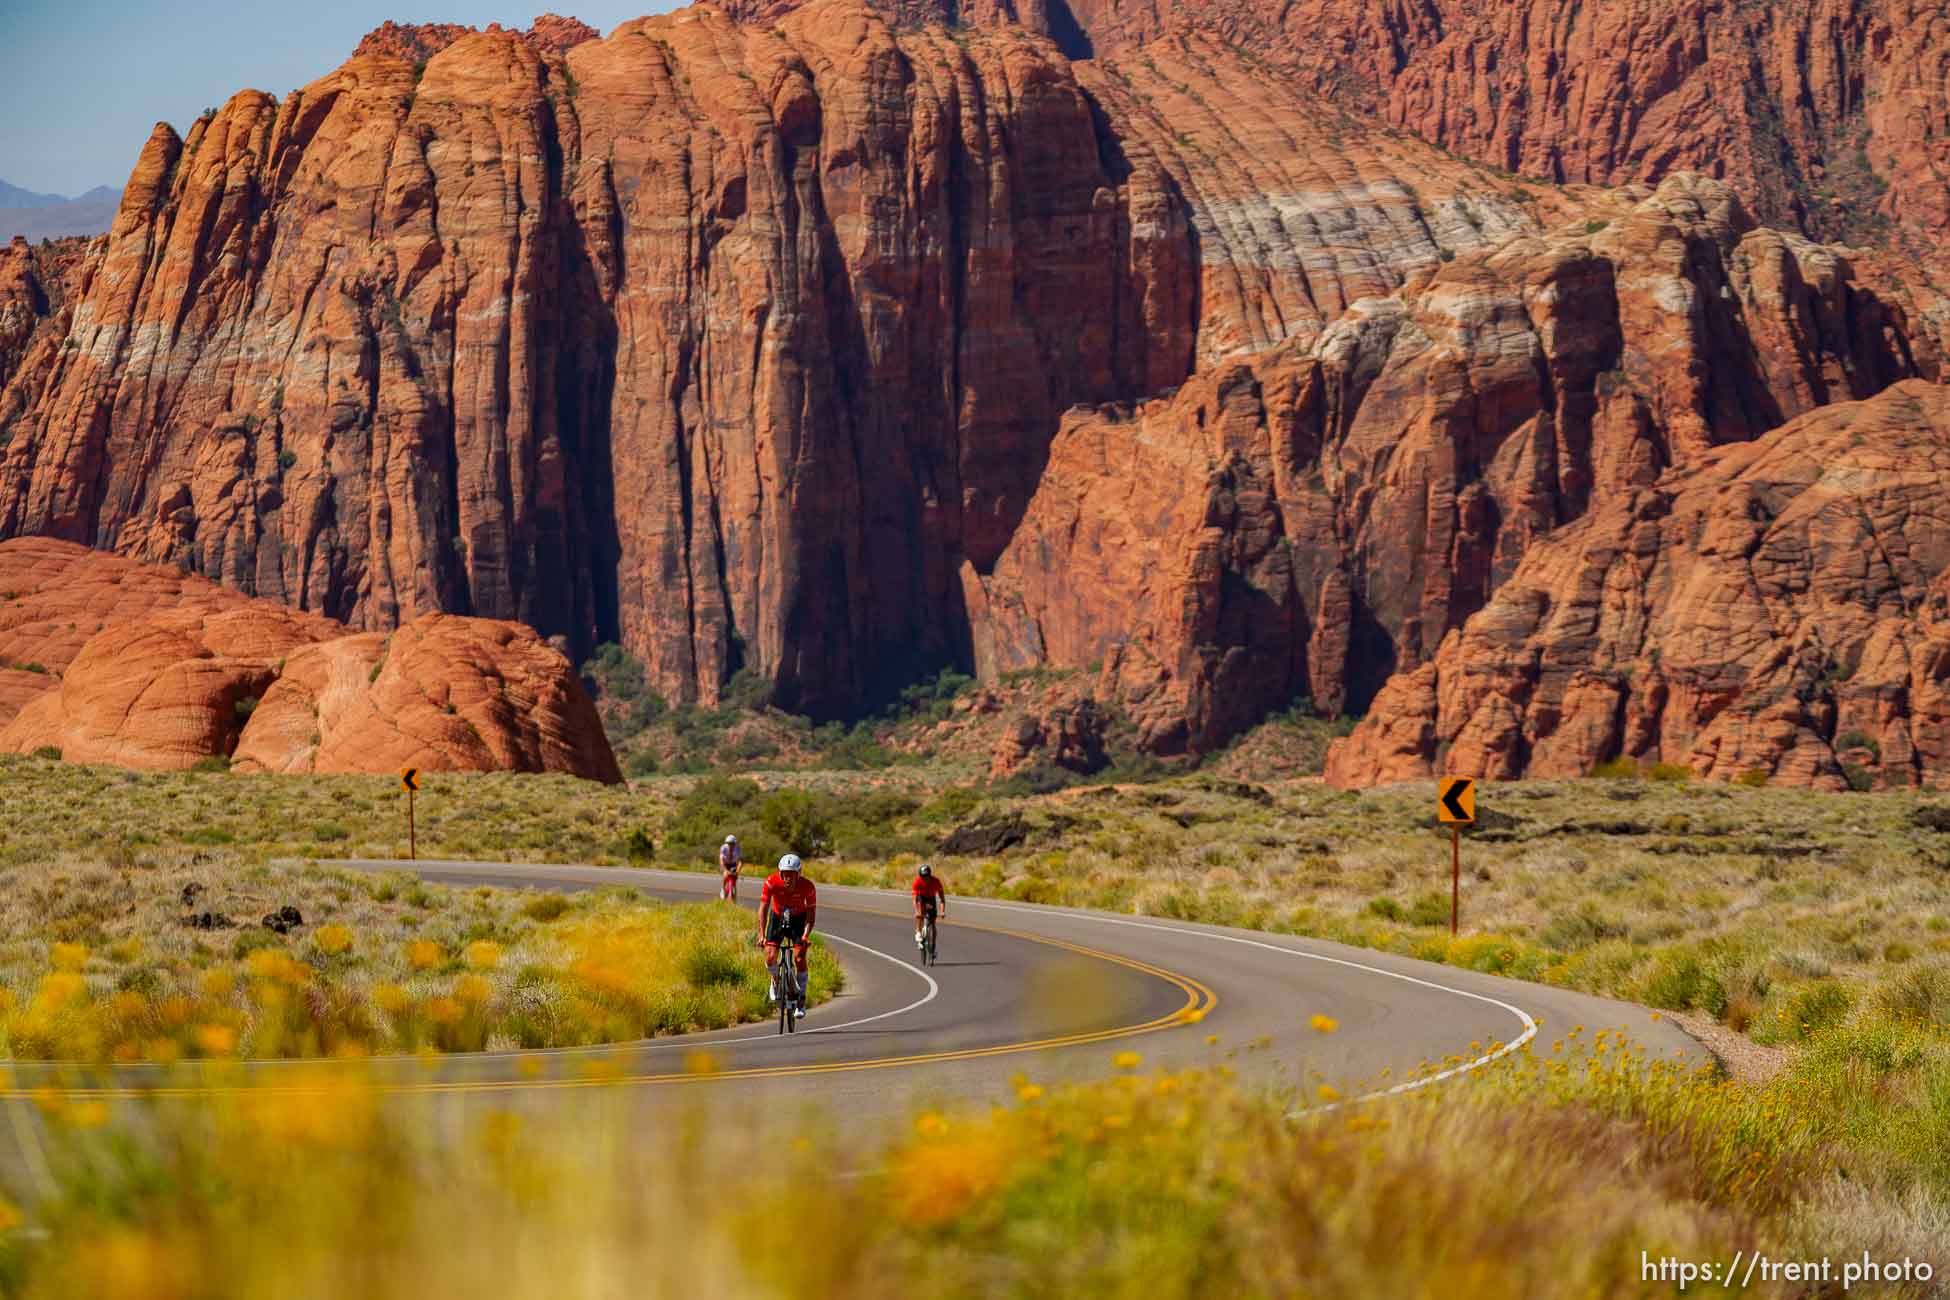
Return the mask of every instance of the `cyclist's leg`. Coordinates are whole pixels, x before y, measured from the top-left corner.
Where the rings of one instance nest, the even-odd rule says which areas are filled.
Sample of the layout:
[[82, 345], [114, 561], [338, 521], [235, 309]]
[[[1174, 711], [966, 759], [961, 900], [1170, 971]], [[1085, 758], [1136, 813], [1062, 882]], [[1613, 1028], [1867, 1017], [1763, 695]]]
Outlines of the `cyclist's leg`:
[[915, 897], [914, 904], [915, 940], [918, 947], [922, 943], [922, 937], [923, 923], [925, 911], [925, 903], [921, 898]]
[[765, 962], [768, 970], [771, 1000], [776, 1001], [779, 995], [779, 972], [778, 968], [780, 959], [779, 944], [768, 940], [764, 946]]
[[809, 967], [808, 963], [809, 941], [801, 940], [794, 943], [793, 947], [796, 967], [799, 999], [803, 1006], [809, 984]]

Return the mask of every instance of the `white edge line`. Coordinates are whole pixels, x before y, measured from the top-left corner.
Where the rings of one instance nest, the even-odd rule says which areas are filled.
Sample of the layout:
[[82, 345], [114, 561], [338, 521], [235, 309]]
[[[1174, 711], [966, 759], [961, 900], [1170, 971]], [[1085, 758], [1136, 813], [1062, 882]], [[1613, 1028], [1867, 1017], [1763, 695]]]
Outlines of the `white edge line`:
[[[1494, 1051], [1437, 1073], [1333, 1103], [1289, 1111], [1290, 1118], [1329, 1113], [1345, 1107], [1415, 1091], [1479, 1069], [1521, 1049], [1538, 1034], [1539, 1024], [1521, 1008], [1496, 998], [1375, 966], [1211, 930], [1191, 929], [1105, 915], [1082, 909], [1056, 908], [963, 896], [958, 900], [961, 904], [998, 910], [1062, 915], [1073, 919], [1228, 942], [1259, 948], [1287, 956], [1327, 963], [1412, 984], [1491, 1005], [1511, 1014], [1523, 1025], [1523, 1032], [1513, 1041]], [[930, 975], [893, 956], [856, 943], [852, 944], [922, 976], [931, 985], [929, 995], [906, 1007], [842, 1025], [822, 1027], [827, 1033], [912, 1010], [934, 998], [939, 987]], [[434, 859], [427, 866], [473, 867], [478, 866], [530, 869], [539, 866], [558, 866], [564, 871], [589, 870], [574, 864], [465, 863]], [[831, 891], [898, 897], [896, 890], [857, 886], [828, 886]], [[743, 1042], [781, 1036], [752, 1035], [720, 1042]], [[691, 876], [709, 873], [663, 870], [655, 874]], [[674, 1049], [682, 1044], [674, 1042], [649, 1046]], [[644, 869], [596, 869], [623, 872], [640, 871]]]
[[[1538, 1023], [1518, 1006], [1491, 997], [1375, 966], [1219, 932], [1195, 930], [1080, 911], [1066, 911], [1066, 915], [1103, 923], [1247, 945], [1290, 956], [1337, 965], [1413, 984], [1492, 1005], [1514, 1015], [1525, 1028], [1518, 1038], [1498, 1050], [1432, 1075], [1329, 1104], [1290, 1110], [1289, 1118], [1327, 1113], [1344, 1107], [1414, 1091], [1478, 1069], [1521, 1049], [1538, 1034]], [[1005, 910], [1035, 910], [1029, 906], [963, 897], [962, 903]]]
[[[496, 1059], [581, 1055], [600, 1056], [623, 1052], [694, 1050], [711, 1051], [723, 1045], [790, 1041], [788, 1037], [764, 1031], [707, 1039], [691, 1033], [658, 1038], [580, 1046], [449, 1054], [452, 1061], [475, 1064]], [[900, 957], [821, 929], [819, 935], [876, 956], [925, 981], [929, 991], [909, 1004], [859, 1019], [806, 1030], [809, 1035], [837, 1032], [914, 1011], [937, 998], [941, 988], [931, 975]], [[238, 1061], [250, 1070], [271, 1067], [300, 1067], [319, 1064], [316, 1058], [263, 1058]], [[560, 866], [567, 870], [589, 870], [566, 864], [465, 863], [454, 860], [428, 860], [428, 867]], [[557, 877], [520, 876], [502, 872], [496, 873], [512, 881], [532, 883], [536, 878], [595, 887], [593, 882]], [[319, 860], [319, 864], [354, 871], [366, 870], [382, 864], [363, 859], [360, 866], [347, 866], [347, 860]], [[375, 1064], [418, 1060], [402, 1053], [366, 1058]], [[15, 1062], [8, 1065], [73, 1065], [77, 1062]], [[469, 888], [461, 883], [431, 879], [450, 888]], [[420, 873], [410, 865], [396, 869], [413, 874]], [[643, 870], [639, 869], [593, 868], [597, 870]]]

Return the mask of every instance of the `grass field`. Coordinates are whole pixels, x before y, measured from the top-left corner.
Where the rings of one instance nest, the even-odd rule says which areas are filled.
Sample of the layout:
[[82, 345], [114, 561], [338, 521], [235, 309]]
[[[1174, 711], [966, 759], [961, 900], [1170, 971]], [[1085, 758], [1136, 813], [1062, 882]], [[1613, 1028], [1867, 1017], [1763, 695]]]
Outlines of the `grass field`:
[[[740, 832], [754, 861], [766, 862], [787, 844], [811, 856], [814, 878], [844, 884], [901, 884], [924, 856], [937, 864], [953, 892], [1124, 910], [1321, 936], [1706, 1014], [1763, 1043], [1795, 1042], [1866, 996], [1897, 998], [1940, 1015], [1950, 940], [1950, 800], [1912, 791], [1854, 795], [1639, 780], [1526, 783], [1482, 791], [1483, 824], [1464, 839], [1463, 937], [1448, 939], [1448, 845], [1426, 787], [1353, 794], [1298, 780], [1260, 785], [1200, 773], [1138, 786], [1081, 786], [1035, 796], [943, 783], [928, 767], [906, 766], [885, 773], [791, 772], [732, 782], [672, 776], [617, 789], [558, 777], [430, 776], [420, 800], [420, 849], [426, 856], [654, 864], [707, 869], [723, 832]], [[0, 758], [0, 792], [12, 816], [0, 832], [0, 865], [80, 860], [111, 868], [201, 852], [249, 866], [290, 858], [404, 854], [404, 807], [387, 779], [242, 777], [219, 773], [140, 774], [21, 758]]]
[[[913, 1177], [848, 1185], [813, 1199], [857, 1223], [933, 1216], [945, 1255], [921, 1252], [912, 1231], [862, 1233], [821, 1251], [809, 1284], [822, 1292], [877, 1295], [928, 1283], [956, 1294], [1312, 1292], [1318, 1294], [1671, 1294], [1625, 1277], [1638, 1249], [1728, 1256], [1740, 1249], [1949, 1255], [1950, 1227], [1950, 800], [1923, 791], [1840, 794], [1637, 779], [1518, 784], [1481, 791], [1482, 823], [1464, 839], [1463, 936], [1447, 936], [1448, 844], [1426, 786], [1347, 794], [1302, 780], [1256, 783], [1208, 770], [1135, 785], [1075, 785], [1043, 794], [969, 783], [964, 768], [904, 764], [878, 772], [757, 772], [751, 782], [663, 776], [620, 790], [543, 777], [432, 777], [421, 800], [424, 855], [706, 866], [717, 837], [736, 829], [757, 852], [802, 848], [819, 882], [900, 884], [925, 856], [955, 892], [1117, 909], [1315, 935], [1636, 1000], [1715, 1022], [1723, 1035], [1773, 1053], [1768, 1080], [1676, 1078], [1649, 1071], [1616, 1041], [1538, 1043], [1539, 1054], [1440, 1092], [1446, 1103], [1397, 1103], [1286, 1125], [1283, 1100], [1237, 1092], [1223, 1069], [1056, 1096], [1025, 1080], [1020, 1107], [993, 1115], [928, 1117], [885, 1160]], [[15, 877], [50, 859], [125, 878], [206, 852], [239, 880], [279, 858], [399, 852], [403, 810], [383, 779], [145, 775], [0, 759], [0, 792], [19, 813], [0, 833], [0, 860]], [[609, 1220], [579, 1226], [564, 1203], [536, 1230], [607, 1278], [647, 1267], [629, 1226], [669, 1211], [673, 1190], [593, 1149], [549, 1168], [592, 1186]], [[134, 1232], [145, 1258], [225, 1259], [226, 1279], [260, 1267], [212, 1240], [222, 1216], [187, 1227], [132, 1201], [123, 1221], [63, 1210], [56, 1243]], [[746, 1213], [689, 1208], [663, 1222], [727, 1295], [778, 1290], [734, 1245], [756, 1222]], [[444, 1212], [409, 1215], [372, 1294], [421, 1287]], [[483, 1222], [511, 1213], [513, 1172], [472, 1171], [461, 1182]], [[364, 1204], [361, 1161], [328, 1160], [333, 1195]], [[397, 1170], [407, 1187], [455, 1176], [432, 1152]], [[25, 1247], [12, 1262], [35, 1294], [61, 1294]], [[329, 1253], [325, 1238], [299, 1233], [294, 1250]], [[1452, 1222], [1454, 1239], [1413, 1235]]]
[[[765, 1015], [768, 977], [750, 940], [747, 915], [716, 904], [668, 905], [622, 890], [574, 895], [447, 889], [407, 876], [375, 876], [334, 869], [240, 864], [206, 853], [124, 864], [15, 865], [6, 871], [8, 905], [0, 909], [0, 1044], [13, 1058], [133, 1062], [222, 1057], [294, 1057], [583, 1045], [725, 1026]], [[822, 1000], [838, 988], [839, 969], [816, 949], [811, 995]]]

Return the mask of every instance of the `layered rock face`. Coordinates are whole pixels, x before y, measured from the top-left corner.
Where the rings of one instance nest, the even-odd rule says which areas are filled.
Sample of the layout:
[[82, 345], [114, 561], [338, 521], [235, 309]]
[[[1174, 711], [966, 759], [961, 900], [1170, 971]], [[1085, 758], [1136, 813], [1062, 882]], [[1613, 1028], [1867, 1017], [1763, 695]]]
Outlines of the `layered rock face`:
[[187, 768], [208, 757], [229, 756], [244, 770], [374, 772], [409, 764], [433, 770], [558, 771], [612, 782], [620, 777], [592, 705], [566, 660], [526, 626], [432, 614], [389, 635], [352, 635], [338, 622], [248, 597], [199, 577], [44, 538], [0, 542], [0, 752], [28, 752], [51, 745], [69, 760], [151, 768]]
[[900, 31], [850, 0], [820, 0], [760, 30], [705, 7], [636, 23], [558, 54], [514, 33], [465, 34], [424, 62], [366, 55], [282, 101], [246, 92], [181, 138], [159, 127], [132, 178], [114, 231], [75, 297], [67, 337], [0, 399], [22, 410], [0, 465], [0, 534], [40, 533], [189, 568], [247, 592], [378, 630], [436, 611], [515, 619], [582, 649], [620, 638], [669, 699], [708, 699], [740, 667], [770, 676], [788, 708], [843, 712], [897, 667], [971, 657], [961, 566], [986, 573], [1009, 544], [1065, 408], [1159, 392], [1209, 360], [1315, 336], [1349, 306], [1449, 257], [1539, 225], [1531, 203], [1415, 141], [1359, 128], [1300, 92], [1242, 78], [1235, 51], [1189, 39], [1155, 43], [1132, 65], [1077, 66], [1022, 28]]
[[1835, 788], [1876, 779], [1892, 784], [1935, 783], [1950, 773], [1950, 388], [1909, 380], [1867, 400], [1816, 409], [1751, 442], [1715, 450], [1647, 485], [1621, 494], [1562, 532], [1532, 546], [1510, 581], [1421, 668], [1393, 679], [1375, 700], [1371, 716], [1329, 754], [1328, 779], [1348, 786], [1427, 776], [1435, 770], [1488, 777], [1582, 775], [1613, 755], [1683, 764], [1704, 777], [1731, 778], [1753, 770], [1787, 782]]
[[[1609, 5], [1218, 1], [1188, 5], [754, 0], [627, 23], [605, 39], [563, 19], [523, 32], [386, 26], [339, 70], [279, 102], [247, 91], [182, 136], [157, 128], [108, 237], [55, 275], [28, 259], [0, 260], [0, 535], [42, 534], [176, 566], [359, 631], [295, 649], [235, 745], [241, 763], [280, 772], [395, 751], [603, 767], [543, 662], [501, 675], [458, 668], [449, 694], [418, 694], [390, 676], [400, 636], [464, 662], [530, 662], [531, 644], [623, 642], [667, 700], [713, 702], [735, 673], [766, 677], [787, 709], [842, 716], [926, 667], [1097, 667], [1096, 700], [1028, 721], [992, 757], [999, 772], [1050, 754], [1089, 766], [1114, 705], [1155, 753], [1199, 752], [1303, 695], [1324, 713], [1375, 711], [1336, 770], [1356, 780], [1431, 760], [1443, 717], [1397, 698], [1545, 545], [1795, 421], [1940, 371], [1950, 316], [1923, 262], [1766, 229], [1755, 212], [1820, 232], [1942, 240], [1943, 20], [1906, 0], [1824, 0], [1796, 9], [1654, 0]], [[1805, 780], [1832, 776], [1800, 741], [1763, 764]], [[1527, 771], [1535, 746], [1477, 743], [1485, 770]], [[248, 659], [199, 644], [192, 660]], [[8, 675], [0, 703], [32, 692]]]
[[599, 38], [600, 33], [576, 19], [548, 13], [537, 17], [529, 30], [503, 29], [499, 23], [491, 23], [484, 29], [453, 23], [399, 24], [389, 20], [367, 34], [353, 51], [353, 57], [381, 57], [422, 61], [429, 59], [462, 38], [483, 31], [499, 34], [505, 31], [543, 51], [563, 52], [578, 44]]
[[1121, 55], [1189, 30], [1236, 42], [1349, 109], [1369, 113], [1465, 156], [1544, 180], [1616, 185], [1692, 170], [1727, 180], [1767, 222], [1797, 226], [1813, 236], [1859, 242], [1894, 231], [1915, 254], [1935, 258], [1950, 219], [1950, 15], [1933, 0], [1816, 0], [1803, 4], [1726, 4], [1711, 0], [1626, 0], [1598, 5], [1575, 0], [1434, 0], [1414, 5], [1378, 0], [1060, 0], [1026, 6], [941, 2], [970, 22], [1020, 20], [1048, 32], [1074, 54]]
[[1725, 443], [1742, 442], [1822, 404], [1872, 394], [1905, 375], [1938, 370], [1933, 345], [1912, 346], [1901, 302], [1860, 281], [1836, 251], [1753, 225], [1725, 185], [1681, 176], [1657, 189], [1609, 195], [1594, 215], [1543, 235], [1519, 237], [1422, 272], [1395, 295], [1361, 301], [1310, 343], [1206, 369], [1169, 400], [1068, 415], [1022, 524], [990, 576], [974, 575], [978, 664], [991, 673], [1040, 663], [1103, 664], [1104, 690], [1133, 712], [1151, 749], [1204, 749], [1300, 695], [1328, 714], [1362, 710], [1389, 671], [1418, 664], [1508, 579], [1535, 540]]

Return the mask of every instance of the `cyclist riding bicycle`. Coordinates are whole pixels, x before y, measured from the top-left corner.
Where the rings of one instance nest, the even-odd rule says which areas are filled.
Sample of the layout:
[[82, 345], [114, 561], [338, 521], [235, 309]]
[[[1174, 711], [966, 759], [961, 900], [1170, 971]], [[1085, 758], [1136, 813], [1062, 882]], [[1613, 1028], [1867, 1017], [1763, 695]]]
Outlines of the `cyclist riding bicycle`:
[[720, 848], [718, 858], [720, 869], [723, 874], [721, 897], [736, 902], [739, 872], [742, 865], [741, 852], [736, 834], [729, 834]]
[[800, 1013], [804, 1012], [808, 977], [807, 956], [816, 913], [816, 888], [801, 872], [802, 862], [796, 854], [788, 853], [780, 858], [777, 871], [767, 879], [762, 889], [758, 917], [758, 940], [763, 944], [773, 1000], [779, 996], [778, 964], [781, 944], [791, 943], [797, 970], [797, 988], [788, 992], [796, 999]]
[[937, 911], [945, 917], [946, 905], [945, 888], [938, 877], [933, 874], [930, 864], [921, 864], [911, 886], [914, 905], [915, 931], [915, 941], [918, 948], [923, 944], [923, 919], [933, 919]]

